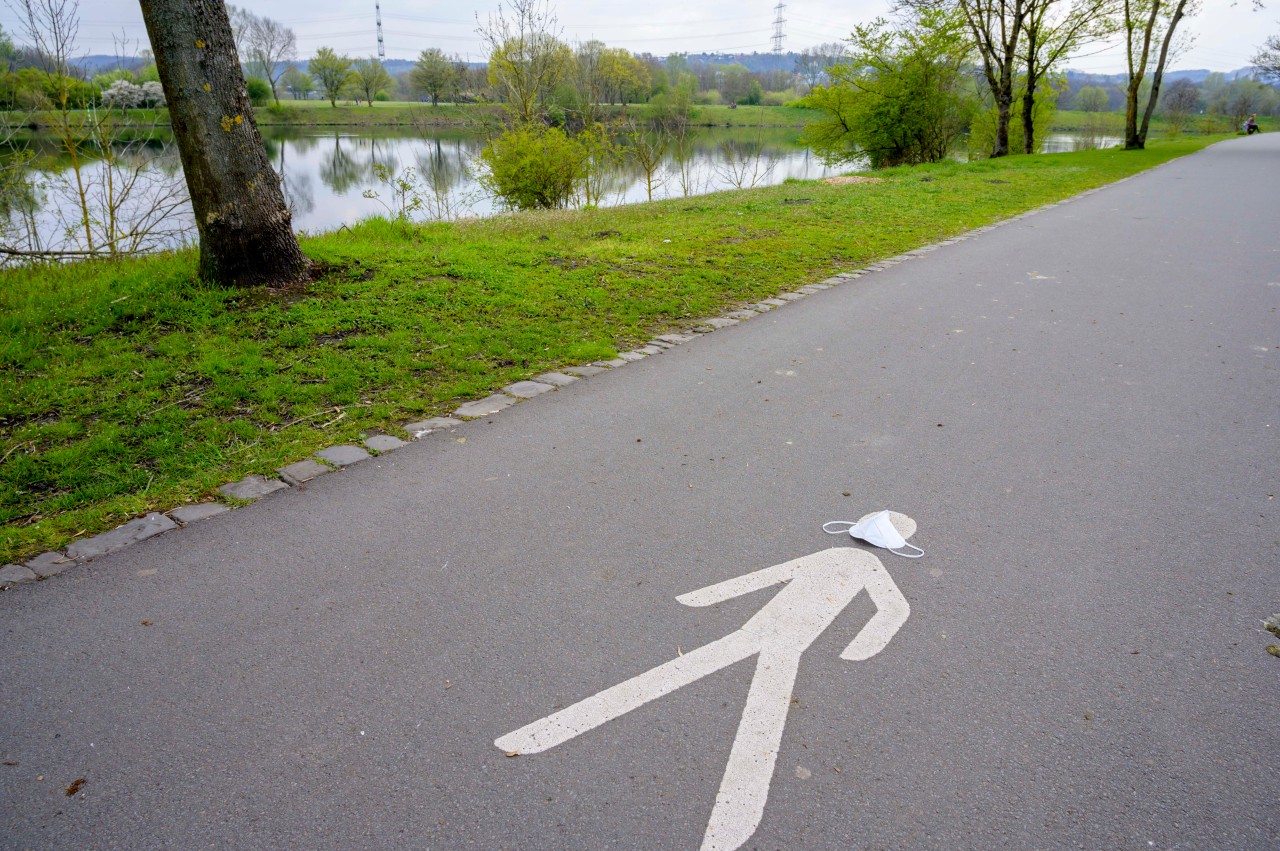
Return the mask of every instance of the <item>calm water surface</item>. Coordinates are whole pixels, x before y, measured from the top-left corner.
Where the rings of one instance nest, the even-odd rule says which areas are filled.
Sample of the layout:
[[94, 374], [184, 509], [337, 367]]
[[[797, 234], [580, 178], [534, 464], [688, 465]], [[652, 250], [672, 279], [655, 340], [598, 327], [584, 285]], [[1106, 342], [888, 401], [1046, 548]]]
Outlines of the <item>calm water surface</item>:
[[[422, 205], [411, 214], [418, 221], [490, 215], [506, 208], [476, 180], [476, 161], [486, 141], [475, 133], [449, 129], [330, 128], [265, 128], [263, 133], [271, 162], [279, 174], [296, 230], [318, 234], [397, 208], [395, 192], [378, 173], [410, 178]], [[678, 142], [669, 142], [651, 176], [628, 157], [603, 167], [593, 203], [609, 206], [779, 184], [788, 179], [816, 179], [851, 170], [851, 166], [828, 168], [798, 140], [798, 129], [698, 128]], [[147, 205], [148, 192], [184, 196], [185, 185], [175, 148], [171, 145], [148, 147], [148, 183], [116, 211], [122, 220], [156, 228], [148, 248], [174, 247], [195, 238], [189, 204], [166, 210], [158, 227]], [[75, 191], [65, 170], [49, 169], [35, 174], [38, 188], [34, 198], [20, 214], [36, 248], [83, 249], [82, 227], [70, 220]], [[1045, 153], [1119, 144], [1118, 138], [1096, 136], [1083, 141], [1080, 134], [1053, 134], [1044, 140]], [[103, 186], [101, 163], [90, 164], [85, 171], [90, 186]], [[587, 199], [578, 197], [574, 204], [581, 207]]]
[[[264, 134], [272, 163], [282, 176], [285, 195], [294, 212], [294, 225], [301, 231], [320, 232], [388, 211], [379, 200], [364, 196], [372, 190], [394, 206], [392, 189], [378, 180], [377, 165], [398, 176], [411, 168], [425, 205], [415, 216], [423, 219], [489, 215], [505, 209], [499, 200], [487, 194], [476, 179], [475, 161], [485, 143], [483, 138], [471, 133], [448, 131], [358, 133], [342, 129], [303, 131], [292, 129]], [[611, 206], [653, 200], [782, 183], [788, 178], [813, 179], [841, 172], [827, 167], [797, 141], [798, 131], [783, 129], [747, 130], [735, 128], [693, 130], [684, 144], [669, 144], [651, 181], [635, 162], [610, 163], [603, 171], [598, 206]]]

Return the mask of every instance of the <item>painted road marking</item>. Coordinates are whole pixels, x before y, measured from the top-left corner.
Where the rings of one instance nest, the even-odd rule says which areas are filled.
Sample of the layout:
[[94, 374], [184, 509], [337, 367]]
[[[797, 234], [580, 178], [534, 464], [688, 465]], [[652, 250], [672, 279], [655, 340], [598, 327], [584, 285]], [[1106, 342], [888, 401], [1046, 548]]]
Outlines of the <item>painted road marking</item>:
[[836, 547], [681, 595], [676, 600], [688, 606], [707, 606], [785, 582], [786, 586], [737, 631], [497, 739], [494, 744], [503, 751], [530, 754], [548, 750], [662, 696], [755, 654], [759, 658], [731, 753], [701, 847], [703, 851], [732, 851], [747, 841], [759, 825], [765, 807], [801, 655], [864, 588], [878, 610], [840, 655], [844, 660], [863, 661], [883, 650], [909, 616], [909, 604], [879, 560], [868, 551]]

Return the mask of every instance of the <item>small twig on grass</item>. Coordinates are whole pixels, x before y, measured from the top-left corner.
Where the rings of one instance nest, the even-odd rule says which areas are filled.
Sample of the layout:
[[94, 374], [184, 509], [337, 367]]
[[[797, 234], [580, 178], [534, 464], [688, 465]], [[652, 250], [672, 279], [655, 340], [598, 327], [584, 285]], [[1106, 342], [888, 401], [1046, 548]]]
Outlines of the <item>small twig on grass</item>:
[[169, 407], [200, 398], [203, 392], [202, 390], [192, 391], [192, 392], [181, 398], [156, 408], [151, 411], [147, 416], [152, 417], [157, 413]]
[[330, 421], [323, 424], [319, 427], [322, 429], [326, 428], [340, 421], [346, 417], [347, 413], [344, 411], [339, 414], [339, 416]]
[[0, 464], [7, 460], [9, 456], [22, 447], [28, 445], [27, 442], [21, 442], [16, 444], [7, 451], [0, 458]]

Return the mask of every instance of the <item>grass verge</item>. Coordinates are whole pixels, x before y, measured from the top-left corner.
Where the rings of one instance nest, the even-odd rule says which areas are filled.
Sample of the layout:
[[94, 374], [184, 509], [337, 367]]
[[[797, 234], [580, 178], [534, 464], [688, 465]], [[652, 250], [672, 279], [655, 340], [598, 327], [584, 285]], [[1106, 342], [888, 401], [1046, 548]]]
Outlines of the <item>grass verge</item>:
[[1154, 143], [1145, 152], [1092, 151], [887, 170], [883, 182], [840, 186], [809, 182], [609, 209], [517, 215], [457, 223], [408, 226], [377, 220], [304, 241], [304, 249], [326, 271], [304, 291], [230, 290], [197, 281], [193, 252], [166, 254], [118, 263], [94, 262], [0, 273], [0, 564], [22, 559], [153, 511], [213, 497], [216, 486], [251, 473], [266, 473], [326, 446], [451, 410], [460, 402], [550, 369], [600, 359], [698, 319], [1096, 187], [1206, 146], [1213, 138], [1197, 137]]

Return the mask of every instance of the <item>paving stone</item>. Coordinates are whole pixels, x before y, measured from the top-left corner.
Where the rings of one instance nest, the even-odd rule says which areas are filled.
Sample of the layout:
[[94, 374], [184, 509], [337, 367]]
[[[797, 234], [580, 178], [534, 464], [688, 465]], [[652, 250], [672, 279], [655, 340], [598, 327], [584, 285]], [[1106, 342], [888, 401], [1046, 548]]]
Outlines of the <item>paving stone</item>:
[[295, 486], [300, 485], [332, 471], [332, 467], [312, 459], [307, 459], [275, 470], [287, 484]]
[[527, 380], [518, 382], [503, 388], [504, 393], [520, 398], [532, 398], [546, 392], [554, 390], [555, 386], [548, 383]]
[[763, 313], [773, 309], [776, 306], [765, 303], [753, 303], [755, 304], [745, 305], [746, 309], [755, 311], [758, 313]]
[[644, 359], [647, 355], [637, 351], [628, 351], [620, 354], [620, 359], [621, 359], [627, 362], [635, 362]]
[[797, 292], [805, 295], [809, 295], [819, 291], [819, 289], [813, 285], [808, 285], [797, 288]]
[[47, 578], [58, 574], [76, 565], [75, 561], [58, 552], [45, 552], [26, 562], [25, 566], [42, 578]]
[[848, 279], [843, 275], [838, 275], [824, 280], [822, 283], [831, 286], [837, 286], [845, 282]]
[[724, 328], [739, 324], [739, 320], [725, 317], [712, 317], [702, 321], [703, 323], [717, 329]]
[[229, 511], [229, 507], [219, 503], [210, 502], [183, 506], [168, 512], [168, 516], [184, 525], [202, 520]]
[[649, 341], [648, 345], [658, 347], [665, 351], [674, 348], [676, 344], [661, 340], [657, 339]]
[[274, 479], [268, 479], [258, 475], [250, 475], [239, 481], [221, 486], [217, 489], [223, 495], [231, 498], [249, 500], [258, 499], [271, 493], [288, 487], [287, 483]]
[[565, 368], [562, 372], [583, 377], [588, 377], [607, 372], [604, 368], [586, 365]]
[[561, 372], [551, 372], [535, 377], [536, 381], [560, 387], [566, 386], [578, 380], [576, 376], [567, 375]]
[[376, 452], [382, 453], [391, 452], [408, 444], [404, 441], [391, 435], [383, 434], [378, 434], [365, 439], [363, 442], [366, 447]]
[[25, 566], [9, 564], [0, 569], [0, 588], [6, 588], [10, 586], [25, 582], [33, 581], [37, 579], [37, 574]]
[[75, 542], [66, 548], [66, 555], [71, 558], [83, 561], [116, 551], [167, 531], [178, 528], [177, 523], [159, 512], [152, 512], [143, 517], [91, 538]]
[[463, 421], [448, 417], [436, 417], [423, 421], [408, 423], [401, 426], [404, 431], [412, 435], [415, 439], [420, 438], [434, 431], [461, 426]]
[[725, 314], [727, 317], [740, 320], [748, 320], [754, 318], [759, 315], [757, 312], [743, 309], [731, 311]]
[[372, 456], [363, 448], [352, 445], [335, 445], [316, 452], [315, 456], [336, 466], [343, 467], [367, 460]]
[[779, 298], [770, 298], [763, 300], [763, 303], [777, 307], [787, 304], [787, 301]]
[[661, 335], [656, 339], [666, 342], [677, 345], [689, 342], [695, 339], [695, 337], [682, 334], [667, 334], [665, 335]]
[[646, 355], [656, 355], [662, 353], [667, 350], [660, 346], [648, 345], [635, 350]]
[[592, 365], [604, 368], [617, 368], [626, 365], [628, 361], [620, 357], [612, 360], [592, 362], [594, 363]]
[[778, 298], [788, 301], [795, 301], [804, 298], [804, 294], [797, 292], [786, 292], [778, 294]]
[[455, 411], [454, 415], [465, 419], [470, 418], [479, 418], [497, 413], [502, 410], [515, 404], [517, 400], [512, 397], [500, 394], [495, 394], [480, 400], [464, 404]]

